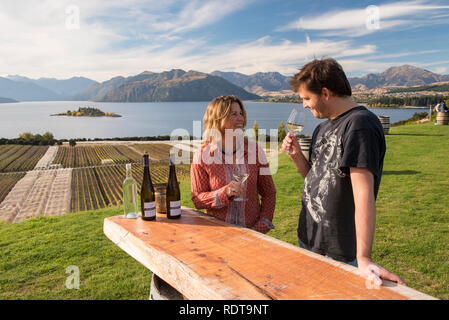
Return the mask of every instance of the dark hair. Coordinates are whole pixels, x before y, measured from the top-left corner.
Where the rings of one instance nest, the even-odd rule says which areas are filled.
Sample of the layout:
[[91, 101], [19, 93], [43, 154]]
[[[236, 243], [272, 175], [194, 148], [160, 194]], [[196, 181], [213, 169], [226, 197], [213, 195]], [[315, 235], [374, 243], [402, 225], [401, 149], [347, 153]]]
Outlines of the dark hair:
[[321, 60], [315, 59], [304, 66], [302, 68], [298, 73], [293, 76], [290, 82], [291, 87], [294, 92], [298, 92], [300, 85], [304, 84], [307, 90], [320, 95], [322, 91], [322, 88], [327, 88], [334, 94], [338, 96], [352, 96], [352, 91], [349, 82], [340, 64], [335, 60], [331, 58], [326, 58]]

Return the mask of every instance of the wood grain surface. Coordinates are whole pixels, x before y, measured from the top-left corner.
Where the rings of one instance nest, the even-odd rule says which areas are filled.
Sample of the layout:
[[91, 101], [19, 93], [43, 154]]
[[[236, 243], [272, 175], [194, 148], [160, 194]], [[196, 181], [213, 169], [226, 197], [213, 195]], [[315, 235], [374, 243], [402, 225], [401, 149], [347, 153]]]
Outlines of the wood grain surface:
[[181, 219], [169, 220], [162, 214], [158, 214], [156, 221], [144, 221], [140, 219], [127, 219], [122, 216], [106, 218], [104, 222], [104, 234], [123, 250], [175, 288], [189, 299], [369, 299], [432, 299], [434, 298], [407, 287], [391, 283], [376, 289], [371, 289], [365, 279], [358, 275], [357, 268], [330, 259], [249, 229], [230, 225], [189, 208], [183, 207]]

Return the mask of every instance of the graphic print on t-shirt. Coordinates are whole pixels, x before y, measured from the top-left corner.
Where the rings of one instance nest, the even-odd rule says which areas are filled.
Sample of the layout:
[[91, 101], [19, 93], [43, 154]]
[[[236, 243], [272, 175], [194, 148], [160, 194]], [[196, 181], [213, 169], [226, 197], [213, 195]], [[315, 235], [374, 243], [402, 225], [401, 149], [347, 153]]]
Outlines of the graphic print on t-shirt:
[[337, 176], [345, 175], [339, 168], [342, 153], [341, 142], [341, 137], [337, 137], [337, 129], [326, 132], [323, 136], [317, 137], [312, 154], [312, 166], [309, 173], [306, 178], [303, 195], [303, 203], [305, 203], [308, 211], [316, 223], [320, 223], [324, 216], [326, 211], [324, 207], [323, 199], [326, 199], [330, 189], [334, 188], [337, 182]]

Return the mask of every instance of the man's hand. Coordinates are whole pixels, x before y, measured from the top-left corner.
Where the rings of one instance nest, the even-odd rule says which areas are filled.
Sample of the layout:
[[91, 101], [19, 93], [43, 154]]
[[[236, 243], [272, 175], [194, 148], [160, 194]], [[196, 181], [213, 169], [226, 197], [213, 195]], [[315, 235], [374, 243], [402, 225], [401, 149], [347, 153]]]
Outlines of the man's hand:
[[355, 209], [355, 219], [357, 243], [357, 261], [360, 274], [368, 280], [372, 281], [375, 286], [383, 285], [382, 279], [399, 283], [405, 285], [405, 282], [398, 276], [392, 273], [386, 269], [374, 263], [371, 259], [371, 252], [375, 226], [375, 219], [376, 213], [374, 191], [374, 176], [368, 168], [356, 168], [350, 167], [350, 176], [353, 190]]
[[396, 275], [392, 273], [388, 270], [376, 264], [369, 259], [361, 259], [357, 259], [358, 266], [360, 275], [370, 281], [376, 286], [381, 286], [383, 283], [382, 279], [391, 281], [402, 285], [406, 285], [403, 279]]
[[294, 133], [291, 133], [287, 134], [283, 141], [282, 145], [281, 150], [286, 153], [292, 158], [296, 155], [300, 153], [301, 153], [301, 149]]
[[284, 138], [281, 150], [289, 155], [289, 156], [293, 161], [298, 171], [304, 179], [306, 177], [311, 167], [309, 163], [304, 156], [302, 152], [299, 144], [294, 133], [290, 133]]

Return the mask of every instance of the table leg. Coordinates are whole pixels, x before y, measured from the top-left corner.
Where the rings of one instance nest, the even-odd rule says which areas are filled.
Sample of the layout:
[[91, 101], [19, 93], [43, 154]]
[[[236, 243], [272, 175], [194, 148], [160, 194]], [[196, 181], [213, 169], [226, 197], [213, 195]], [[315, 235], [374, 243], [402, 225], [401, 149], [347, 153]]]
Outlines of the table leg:
[[151, 281], [150, 290], [150, 295], [149, 300], [186, 300], [184, 296], [179, 292], [162, 279], [153, 273]]

